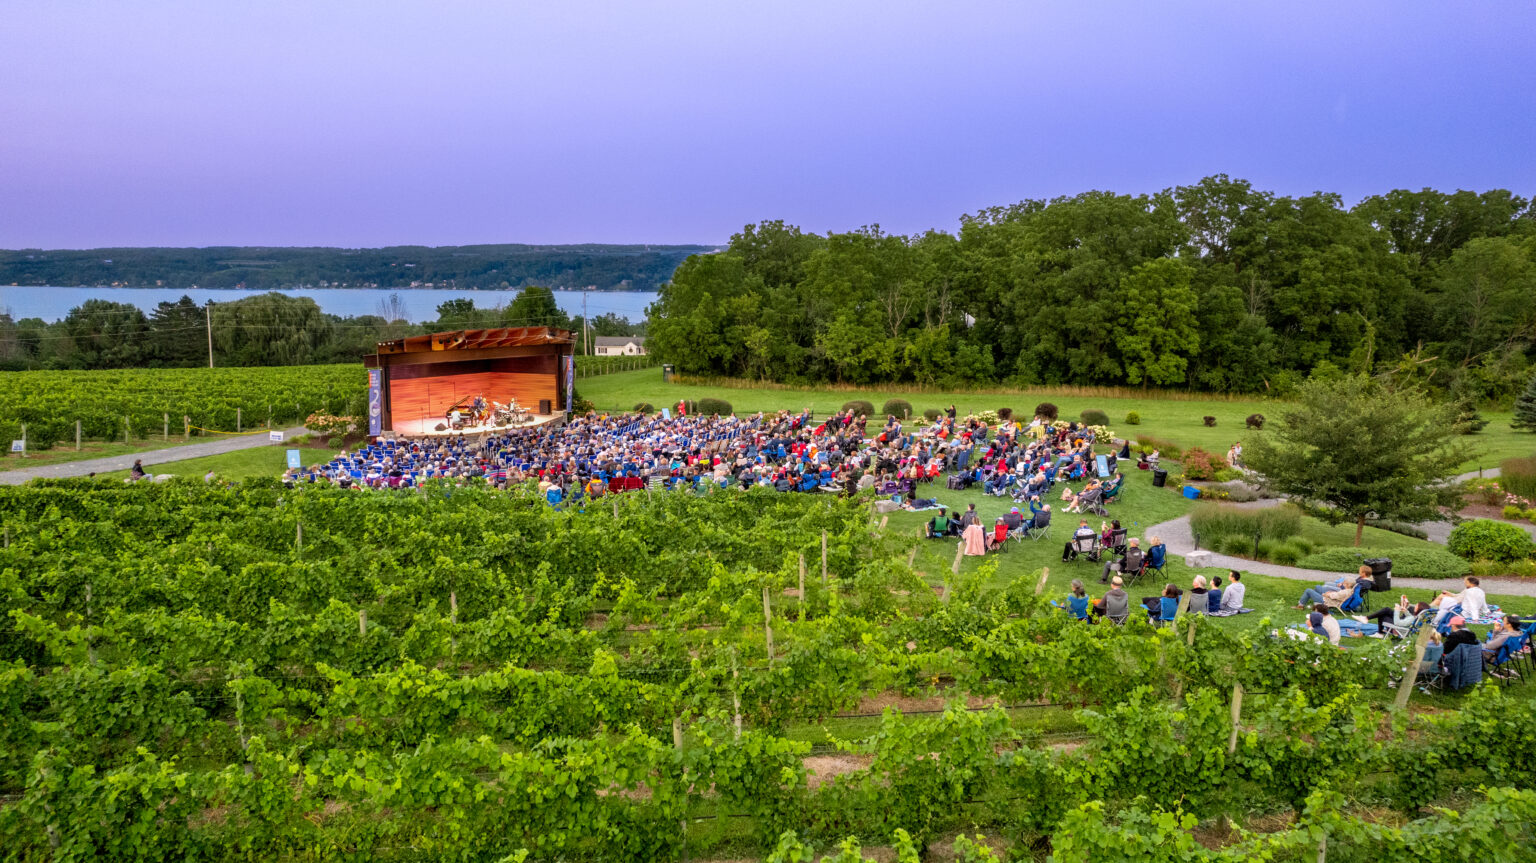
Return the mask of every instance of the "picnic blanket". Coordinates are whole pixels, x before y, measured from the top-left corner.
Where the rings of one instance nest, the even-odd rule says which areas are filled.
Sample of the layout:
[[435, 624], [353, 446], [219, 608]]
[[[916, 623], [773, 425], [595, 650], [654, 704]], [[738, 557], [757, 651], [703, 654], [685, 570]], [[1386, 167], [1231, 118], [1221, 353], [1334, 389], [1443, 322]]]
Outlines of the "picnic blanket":
[[1207, 612], [1205, 616], [1214, 617], [1223, 617], [1234, 616], [1238, 614], [1248, 613], [1252, 613], [1254, 610], [1245, 607], [1240, 609], [1222, 609], [1215, 612]]
[[1466, 618], [1467, 625], [1499, 625], [1503, 623], [1504, 615], [1499, 605], [1490, 605], [1487, 617], [1476, 619]]
[[[913, 506], [909, 508], [909, 511], [917, 512], [938, 509], [948, 509], [945, 505], [934, 500], [926, 502], [928, 505], [920, 506]], [[918, 503], [924, 503], [923, 499], [919, 499]]]

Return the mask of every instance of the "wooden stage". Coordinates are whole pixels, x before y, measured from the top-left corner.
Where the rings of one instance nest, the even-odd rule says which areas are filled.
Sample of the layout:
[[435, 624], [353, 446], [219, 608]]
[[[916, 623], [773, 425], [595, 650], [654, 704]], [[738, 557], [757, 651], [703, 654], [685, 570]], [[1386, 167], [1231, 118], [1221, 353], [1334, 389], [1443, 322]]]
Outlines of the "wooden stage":
[[472, 436], [501, 433], [514, 430], [532, 429], [564, 424], [567, 412], [561, 411], [550, 414], [533, 414], [530, 421], [514, 425], [492, 426], [488, 425], [466, 426], [460, 429], [437, 431], [436, 426], [440, 424], [447, 424], [442, 416], [414, 419], [395, 417], [393, 423], [393, 430], [398, 437], [417, 438]]

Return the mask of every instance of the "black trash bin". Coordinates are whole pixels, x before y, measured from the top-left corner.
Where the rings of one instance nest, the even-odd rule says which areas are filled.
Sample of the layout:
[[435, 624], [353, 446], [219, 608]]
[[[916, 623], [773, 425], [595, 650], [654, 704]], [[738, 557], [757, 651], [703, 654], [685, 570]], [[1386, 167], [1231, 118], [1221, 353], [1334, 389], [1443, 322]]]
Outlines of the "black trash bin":
[[1364, 560], [1363, 564], [1370, 567], [1372, 571], [1373, 590], [1378, 592], [1391, 590], [1391, 568], [1392, 562], [1390, 558], [1372, 558]]
[[1153, 476], [1152, 483], [1154, 487], [1165, 487], [1168, 475], [1167, 469], [1158, 468], [1153, 471]]
[[674, 364], [662, 364], [662, 379], [664, 383], [671, 383], [674, 372]]

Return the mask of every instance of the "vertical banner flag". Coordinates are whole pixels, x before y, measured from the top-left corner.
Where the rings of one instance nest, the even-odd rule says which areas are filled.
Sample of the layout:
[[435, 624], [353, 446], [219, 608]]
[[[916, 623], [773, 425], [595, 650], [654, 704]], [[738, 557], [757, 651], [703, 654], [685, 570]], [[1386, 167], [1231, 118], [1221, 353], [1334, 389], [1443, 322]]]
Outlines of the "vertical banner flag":
[[368, 369], [368, 376], [369, 386], [368, 390], [369, 434], [375, 436], [380, 434], [382, 429], [382, 420], [381, 369]]
[[566, 383], [565, 406], [568, 411], [573, 410], [575, 367], [574, 358], [574, 354], [566, 354]]

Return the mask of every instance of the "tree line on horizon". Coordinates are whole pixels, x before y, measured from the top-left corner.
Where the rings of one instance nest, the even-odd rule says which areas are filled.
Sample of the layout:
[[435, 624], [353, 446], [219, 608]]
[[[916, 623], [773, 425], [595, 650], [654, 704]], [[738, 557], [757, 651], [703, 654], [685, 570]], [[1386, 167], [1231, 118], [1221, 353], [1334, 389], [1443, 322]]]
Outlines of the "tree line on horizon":
[[822, 236], [776, 220], [746, 226], [720, 254], [694, 255], [683, 262], [650, 311], [648, 348], [685, 374], [774, 380], [794, 384], [907, 382], [930, 385], [1122, 385], [1284, 395], [1304, 380], [1365, 371], [1482, 401], [1506, 402], [1523, 389], [1536, 358], [1536, 204], [1508, 191], [1391, 191], [1347, 208], [1336, 193], [1286, 197], [1221, 174], [1145, 196], [1094, 192], [991, 208], [964, 217], [958, 233], [887, 234], [876, 226]]
[[713, 250], [704, 245], [529, 245], [503, 244], [442, 247], [400, 246], [371, 249], [352, 249], [312, 247], [105, 248], [81, 250], [0, 250], [0, 286], [116, 286], [183, 290], [193, 288], [239, 288], [262, 291], [298, 288], [398, 288], [430, 286], [463, 290], [516, 288], [533, 285], [563, 288], [595, 287], [601, 290], [652, 290], [669, 279], [679, 263], [689, 255]]
[[[185, 296], [146, 311], [131, 304], [90, 298], [53, 323], [37, 318], [16, 319], [0, 312], [0, 370], [198, 367], [208, 364], [210, 331], [216, 366], [272, 366], [358, 362], [380, 342], [422, 333], [507, 326], [549, 326], [577, 331], [577, 352], [582, 353], [582, 317], [566, 315], [548, 287], [532, 286], [522, 289], [506, 306], [478, 307], [472, 298], [453, 298], [437, 305], [437, 319], [410, 324], [398, 296], [382, 302], [377, 314], [345, 317], [324, 313], [313, 299], [275, 292], [244, 296], [206, 308]], [[643, 334], [645, 325], [611, 313], [594, 316], [587, 322], [591, 335], [614, 336]]]

